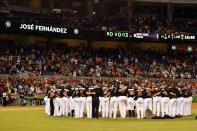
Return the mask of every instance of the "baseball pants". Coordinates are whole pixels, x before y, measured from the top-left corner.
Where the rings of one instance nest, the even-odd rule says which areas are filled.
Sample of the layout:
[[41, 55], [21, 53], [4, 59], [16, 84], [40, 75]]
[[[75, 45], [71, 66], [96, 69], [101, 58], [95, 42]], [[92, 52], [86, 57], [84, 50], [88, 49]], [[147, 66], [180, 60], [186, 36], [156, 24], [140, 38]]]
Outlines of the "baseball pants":
[[111, 97], [110, 100], [110, 104], [109, 113], [109, 117], [112, 118], [113, 116], [114, 120], [117, 116], [118, 102], [118, 97]]
[[108, 118], [109, 116], [109, 97], [103, 97], [102, 100], [102, 117], [104, 118]]
[[48, 116], [50, 116], [50, 98], [45, 98], [47, 97], [44, 98], [45, 104], [45, 114]]
[[69, 98], [67, 97], [63, 97], [63, 116], [66, 116], [67, 117], [70, 111], [69, 110]]
[[58, 98], [54, 98], [53, 100], [54, 106], [54, 116], [58, 116], [59, 114], [59, 106], [60, 108]]
[[92, 118], [92, 97], [90, 96], [88, 96], [86, 100], [86, 108], [87, 114], [87, 118]]
[[161, 106], [161, 97], [155, 96], [157, 97], [153, 97], [153, 114], [155, 114], [158, 118], [160, 116]]
[[136, 106], [137, 114], [137, 118], [144, 118], [145, 115], [143, 114], [145, 113], [144, 108], [144, 99], [142, 98], [138, 98], [136, 101]]
[[79, 118], [79, 97], [75, 97], [74, 100], [74, 116], [75, 118]]
[[78, 102], [79, 106], [79, 118], [83, 118], [84, 117], [84, 113], [86, 101], [86, 97], [79, 97], [79, 104]]
[[152, 102], [152, 98], [145, 98], [144, 101], [144, 116], [145, 118], [145, 113], [147, 109], [151, 110], [152, 112], [153, 108], [152, 110], [153, 106], [152, 108], [153, 105]]
[[177, 99], [176, 98], [172, 98], [171, 100], [170, 98], [169, 105], [169, 116], [174, 117], [175, 117], [176, 113], [177, 103]]
[[121, 119], [122, 117], [123, 119], [126, 118], [127, 102], [127, 97], [125, 96], [119, 96], [118, 99], [119, 103], [119, 107]]
[[167, 97], [162, 97], [161, 100], [161, 117], [165, 117], [163, 116], [170, 114], [168, 113], [169, 109], [169, 98]]

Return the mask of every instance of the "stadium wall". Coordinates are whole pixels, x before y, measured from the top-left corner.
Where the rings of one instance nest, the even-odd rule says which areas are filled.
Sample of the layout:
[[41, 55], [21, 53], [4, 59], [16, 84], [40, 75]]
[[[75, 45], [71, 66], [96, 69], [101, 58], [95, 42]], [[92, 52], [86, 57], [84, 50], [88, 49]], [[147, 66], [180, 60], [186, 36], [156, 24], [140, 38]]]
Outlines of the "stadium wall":
[[14, 43], [21, 44], [40, 44], [47, 45], [62, 44], [66, 44], [67, 46], [76, 47], [80, 46], [98, 48], [103, 48], [101, 47], [110, 48], [120, 48], [129, 49], [132, 51], [140, 51], [143, 49], [153, 49], [157, 51], [168, 52], [166, 51], [171, 50], [171, 46], [174, 45], [176, 45], [177, 49], [180, 50], [187, 50], [188, 46], [190, 46], [195, 50], [197, 51], [197, 46], [194, 42], [193, 44], [189, 43], [168, 43], [150, 42], [132, 42], [114, 41], [97, 41], [87, 40], [69, 39], [64, 39], [50, 38], [44, 37], [30, 36], [12, 35], [7, 35], [1, 34], [0, 36], [0, 40], [3, 41], [14, 41]]

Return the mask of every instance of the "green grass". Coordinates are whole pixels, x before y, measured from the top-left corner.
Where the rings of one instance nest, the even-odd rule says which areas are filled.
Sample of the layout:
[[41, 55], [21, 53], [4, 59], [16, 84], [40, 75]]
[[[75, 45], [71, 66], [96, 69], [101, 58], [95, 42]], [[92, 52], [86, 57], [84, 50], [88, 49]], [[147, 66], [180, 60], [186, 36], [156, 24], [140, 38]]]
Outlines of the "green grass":
[[[125, 120], [119, 119], [115, 119], [117, 120], [111, 119], [84, 119], [64, 118], [60, 118], [46, 117], [44, 114], [43, 110], [18, 110], [2, 111], [0, 110], [0, 131], [197, 131], [197, 120], [194, 120], [194, 116], [197, 115], [197, 109], [196, 109], [192, 111], [194, 112], [192, 117], [178, 119], [168, 120], [148, 120], [126, 119]], [[3, 110], [1, 106], [0, 109], [1, 109]]]
[[193, 96], [193, 101], [191, 102], [196, 103], [197, 103], [197, 96], [195, 96], [194, 98]]

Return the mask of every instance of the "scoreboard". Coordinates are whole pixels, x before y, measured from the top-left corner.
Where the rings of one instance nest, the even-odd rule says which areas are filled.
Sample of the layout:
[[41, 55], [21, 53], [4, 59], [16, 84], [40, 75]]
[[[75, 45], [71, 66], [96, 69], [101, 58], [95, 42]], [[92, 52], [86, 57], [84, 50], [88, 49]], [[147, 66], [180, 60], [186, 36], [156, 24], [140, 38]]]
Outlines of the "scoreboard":
[[107, 31], [106, 33], [106, 37], [111, 39], [122, 40], [130, 40], [134, 39], [149, 40], [155, 41], [159, 40], [163, 41], [168, 40], [174, 41], [172, 40], [179, 40], [183, 41], [186, 40], [193, 41], [197, 39], [197, 35], [193, 34], [179, 34], [175, 33], [169, 34], [164, 34], [148, 33], [131, 33], [128, 31]]
[[35, 23], [25, 23], [12, 21], [8, 19], [4, 20], [0, 19], [0, 33], [3, 34], [15, 34], [28, 35], [32, 35], [50, 37], [58, 37], [72, 39], [77, 39], [98, 40], [109, 40], [130, 41], [158, 41], [162, 42], [169, 41], [174, 42], [178, 41], [182, 41], [197, 42], [197, 34], [186, 34], [182, 33], [178, 34], [178, 33], [167, 34], [148, 33], [144, 33], [125, 31], [108, 31], [100, 30], [73, 28], [69, 28], [63, 25], [59, 26], [60, 25], [51, 25]]

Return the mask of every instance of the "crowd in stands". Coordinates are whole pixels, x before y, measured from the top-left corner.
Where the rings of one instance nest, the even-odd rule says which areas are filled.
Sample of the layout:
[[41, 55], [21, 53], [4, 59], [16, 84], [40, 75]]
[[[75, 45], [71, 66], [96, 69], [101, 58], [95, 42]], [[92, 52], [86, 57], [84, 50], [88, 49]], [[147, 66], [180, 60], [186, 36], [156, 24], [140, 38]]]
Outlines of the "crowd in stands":
[[98, 49], [79, 47], [75, 48], [64, 46], [59, 48], [57, 47], [46, 47], [42, 48], [38, 46], [33, 45], [25, 46], [15, 46], [11, 45], [11, 47], [2, 44], [0, 47], [0, 74], [16, 74], [20, 72], [24, 73], [27, 72], [36, 75], [54, 75], [73, 76], [106, 77], [129, 77], [138, 76], [146, 78], [150, 78], [189, 79], [197, 79], [197, 56], [196, 52], [184, 53], [161, 53], [150, 51], [145, 51], [141, 53], [135, 53], [122, 49], [106, 49], [104, 48]]
[[170, 87], [174, 87], [182, 89], [185, 88], [193, 90], [193, 94], [195, 95], [197, 87], [197, 83], [196, 82], [192, 82], [179, 80], [166, 80], [162, 79], [158, 80], [151, 80], [139, 78], [123, 79], [99, 79], [83, 78], [85, 79], [80, 78], [76, 79], [70, 78], [52, 77], [48, 78], [40, 77], [20, 77], [22, 78], [16, 77], [12, 77], [8, 78], [0, 78], [0, 98], [2, 94], [2, 93], [6, 93], [7, 99], [8, 102], [11, 103], [17, 99], [18, 99], [21, 105], [25, 105], [25, 97], [33, 97], [34, 103], [37, 96], [43, 96], [47, 93], [52, 89], [56, 90], [57, 89], [61, 89], [62, 87], [71, 88], [76, 88], [79, 86], [83, 86], [85, 85], [89, 87], [90, 86], [97, 86], [102, 87], [107, 85], [110, 87], [109, 88], [119, 81], [120, 82], [129, 88], [130, 87], [136, 87], [141, 86], [139, 87], [147, 88], [147, 87], [152, 89], [157, 88], [159, 88], [163, 86]]
[[[186, 87], [196, 87], [196, 83], [182, 82], [182, 79], [197, 79], [197, 52], [183, 53], [171, 52], [173, 53], [147, 52], [135, 53], [128, 50], [118, 49], [107, 49], [103, 48], [99, 49], [76, 47], [45, 47], [43, 48], [35, 45], [19, 46], [4, 44], [0, 44], [0, 74], [7, 74], [11, 75], [18, 74], [26, 74], [31, 77], [33, 76], [36, 78], [12, 78], [6, 79], [0, 78], [0, 95], [6, 91], [11, 101], [12, 95], [18, 95], [21, 100], [21, 104], [24, 103], [24, 95], [35, 96], [39, 94], [45, 94], [49, 88], [57, 88], [61, 87], [61, 84], [66, 84], [72, 86], [82, 85], [84, 81], [70, 80], [58, 78], [40, 79], [35, 76], [45, 76], [43, 75], [52, 76], [56, 75], [77, 77], [93, 77], [97, 78], [104, 77], [115, 78], [113, 77], [130, 78], [144, 78], [139, 80], [134, 80], [124, 81], [125, 85], [138, 84], [142, 86], [147, 85], [160, 86], [162, 85]], [[161, 19], [155, 16], [147, 17], [140, 17], [128, 19], [127, 17], [113, 16], [97, 17], [95, 13], [91, 16], [86, 16], [75, 10], [65, 10], [60, 13], [28, 12], [12, 10], [3, 13], [0, 8], [0, 18], [9, 18], [9, 20], [42, 24], [63, 25], [69, 28], [82, 28], [96, 30], [129, 30], [134, 33], [140, 32], [147, 33], [197, 33], [197, 23], [194, 21], [190, 21], [176, 20], [169, 24], [166, 19]], [[89, 83], [100, 84], [113, 83], [112, 79], [104, 81], [100, 80], [94, 82], [89, 79], [85, 81]], [[149, 81], [150, 78], [169, 79], [180, 79], [177, 81]], [[6, 1], [0, 1], [0, 6], [7, 6]]]

